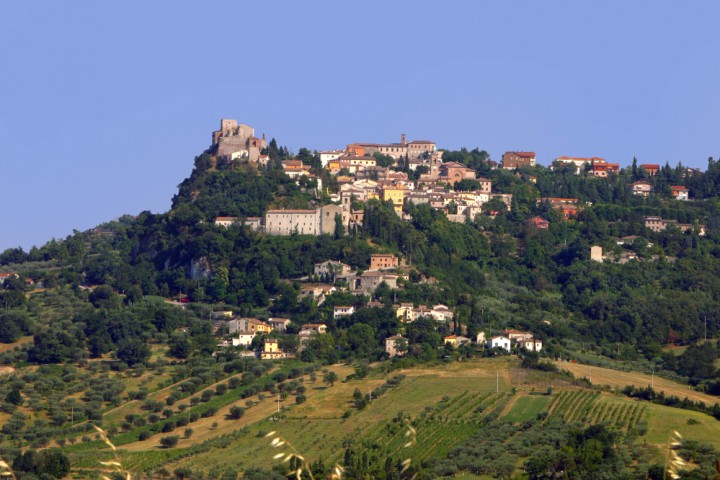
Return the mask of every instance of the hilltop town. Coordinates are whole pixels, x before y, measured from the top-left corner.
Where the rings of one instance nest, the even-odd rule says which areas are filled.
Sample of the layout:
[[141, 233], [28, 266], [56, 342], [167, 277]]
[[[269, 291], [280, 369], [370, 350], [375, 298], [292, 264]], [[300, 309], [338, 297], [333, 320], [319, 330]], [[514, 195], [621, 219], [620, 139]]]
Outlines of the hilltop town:
[[[603, 462], [571, 454], [579, 479], [607, 470], [612, 478], [662, 478], [663, 466], [657, 463], [673, 430], [682, 429], [690, 437], [683, 454], [698, 461], [690, 475], [712, 475], [720, 446], [719, 310], [720, 286], [720, 163], [710, 157], [707, 170], [626, 160], [562, 156], [542, 165], [529, 149], [507, 150], [498, 161], [479, 148], [445, 149], [430, 140], [410, 140], [402, 133], [397, 143], [366, 143], [350, 137], [343, 149], [295, 152], [236, 120], [223, 119], [173, 198], [169, 212], [130, 214], [31, 250], [9, 249], [0, 254], [0, 450], [20, 478], [96, 478], [106, 475], [188, 479], [286, 478], [308, 468], [327, 477], [342, 465], [343, 478], [480, 478], [542, 478], [564, 460], [547, 448], [546, 438], [554, 437], [565, 452], [604, 445]], [[294, 456], [274, 465], [267, 443], [282, 447], [286, 435], [313, 464]], [[395, 461], [407, 449], [411, 464]]]
[[[364, 219], [364, 204], [373, 199], [391, 203], [399, 218], [413, 220], [407, 206], [425, 204], [442, 213], [452, 222], [473, 222], [479, 215], [492, 219], [502, 212], [513, 210], [513, 194], [494, 190], [492, 180], [480, 176], [477, 169], [451, 159], [443, 161], [444, 150], [438, 149], [435, 142], [427, 140], [408, 141], [403, 133], [399, 143], [348, 143], [346, 148], [315, 152], [315, 166], [299, 158], [284, 159], [279, 163], [285, 174], [299, 185], [311, 185], [316, 200], [324, 199], [323, 204], [311, 209], [270, 209], [261, 217], [217, 216], [214, 224], [226, 227], [236, 223], [249, 226], [253, 230], [270, 235], [308, 234], [312, 235], [333, 234], [340, 224], [346, 233], [362, 226]], [[244, 124], [238, 126], [237, 121], [222, 119], [220, 130], [213, 132], [211, 151], [221, 163], [245, 162], [265, 167], [270, 160], [264, 135], [261, 140], [254, 136], [254, 129]], [[609, 180], [620, 176], [620, 165], [598, 157], [577, 157], [561, 156], [553, 160], [548, 170]], [[536, 153], [529, 151], [506, 151], [500, 163], [493, 161], [484, 151], [481, 170], [490, 171], [500, 169], [510, 172], [524, 182], [537, 183], [537, 177], [529, 174], [536, 165]], [[641, 164], [632, 166], [634, 181], [626, 183], [628, 192], [637, 197], [649, 197], [653, 192], [653, 180], [661, 169], [659, 164]], [[576, 219], [584, 207], [593, 203], [574, 198], [549, 196], [536, 198], [537, 205], [560, 212], [564, 220]], [[705, 226], [698, 223], [684, 223], [655, 216], [646, 216], [645, 227], [657, 233], [673, 226], [683, 232], [694, 229], [704, 236]], [[663, 194], [680, 201], [690, 201], [689, 188], [684, 185], [662, 185]], [[548, 229], [549, 218], [534, 216], [527, 221], [535, 229]], [[684, 179], [700, 174], [699, 169], [680, 167], [680, 176]], [[323, 184], [323, 177], [331, 177], [336, 188], [332, 191]]]

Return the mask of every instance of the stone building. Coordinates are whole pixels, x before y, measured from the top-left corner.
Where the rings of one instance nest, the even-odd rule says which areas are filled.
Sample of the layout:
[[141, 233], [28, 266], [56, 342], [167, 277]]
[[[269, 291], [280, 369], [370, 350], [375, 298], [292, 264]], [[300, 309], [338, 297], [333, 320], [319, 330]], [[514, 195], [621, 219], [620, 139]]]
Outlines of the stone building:
[[319, 225], [318, 210], [267, 210], [265, 217], [265, 233], [271, 235], [290, 235], [294, 233], [310, 235], [318, 235], [319, 231]]
[[399, 335], [395, 335], [390, 337], [386, 338], [385, 343], [385, 350], [390, 357], [401, 356], [405, 354], [407, 349], [408, 343], [407, 339]]
[[314, 210], [267, 210], [265, 217], [265, 233], [271, 235], [290, 235], [294, 233], [306, 235], [310, 235], [333, 234], [335, 230], [335, 216], [338, 215], [342, 216], [342, 207], [330, 204]]
[[393, 268], [397, 267], [399, 263], [398, 259], [395, 255], [391, 254], [371, 254], [370, 259], [370, 270], [376, 270], [389, 268]]
[[428, 140], [416, 140], [407, 142], [405, 134], [401, 134], [401, 143], [380, 144], [378, 143], [353, 143], [347, 145], [347, 152], [352, 155], [371, 155], [378, 153], [397, 159], [407, 156], [409, 160], [416, 160], [424, 156], [431, 156], [436, 150], [436, 143]]
[[536, 163], [536, 156], [535, 152], [507, 151], [502, 157], [502, 167], [505, 169], [513, 169], [525, 166], [533, 167]]
[[[409, 160], [415, 161], [424, 157], [431, 157], [436, 150], [436, 143], [428, 140], [415, 140], [407, 143], [407, 155]], [[403, 139], [404, 141], [404, 134]]]
[[259, 161], [261, 149], [267, 148], [267, 143], [264, 135], [260, 138], [255, 137], [254, 128], [245, 124], [238, 125], [237, 120], [231, 119], [221, 119], [221, 125], [219, 130], [212, 133], [212, 147], [218, 157], [226, 158], [231, 160], [240, 159], [246, 159], [253, 162]]
[[443, 181], [451, 185], [455, 185], [456, 183], [466, 179], [474, 180], [476, 177], [476, 172], [472, 169], [467, 167], [463, 164], [456, 162], [446, 162], [439, 165], [440, 173], [439, 180]]

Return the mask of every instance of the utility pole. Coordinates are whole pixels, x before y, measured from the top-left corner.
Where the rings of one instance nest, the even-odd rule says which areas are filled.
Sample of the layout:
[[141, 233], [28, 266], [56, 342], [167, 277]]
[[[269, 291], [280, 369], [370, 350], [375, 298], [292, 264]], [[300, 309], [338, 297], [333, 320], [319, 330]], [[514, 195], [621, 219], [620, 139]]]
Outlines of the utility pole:
[[651, 377], [651, 389], [655, 390], [654, 389], [654, 365], [652, 370]]
[[499, 371], [496, 371], [496, 393], [499, 393]]
[[592, 385], [592, 366], [590, 366], [589, 369], [589, 380]]

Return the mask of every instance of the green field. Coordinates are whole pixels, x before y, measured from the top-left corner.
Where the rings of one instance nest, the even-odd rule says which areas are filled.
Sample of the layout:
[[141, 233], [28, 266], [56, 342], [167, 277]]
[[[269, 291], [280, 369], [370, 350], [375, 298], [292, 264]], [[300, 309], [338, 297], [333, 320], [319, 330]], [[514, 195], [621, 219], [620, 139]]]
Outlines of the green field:
[[551, 396], [529, 395], [517, 399], [509, 413], [506, 414], [503, 418], [512, 422], [522, 422], [530, 420], [537, 417], [537, 415], [545, 411], [552, 400]]
[[[685, 438], [720, 447], [720, 422], [705, 414], [657, 405], [606, 392], [584, 388], [562, 375], [520, 368], [516, 357], [501, 357], [390, 371], [375, 367], [366, 378], [343, 380], [355, 371], [351, 366], [338, 365], [331, 367], [341, 379], [331, 386], [307, 374], [295, 380], [304, 386], [307, 400], [299, 405], [292, 395], [282, 399], [264, 392], [241, 398], [237, 392], [229, 391], [187, 408], [186, 413], [216, 406], [216, 411], [189, 424], [194, 431], [189, 438], [182, 437], [183, 426], [171, 433], [155, 433], [140, 442], [138, 435], [150, 425], [120, 431], [112, 437], [118, 446], [123, 464], [137, 474], [154, 472], [163, 467], [170, 472], [183, 467], [198, 471], [232, 469], [240, 472], [250, 467], [271, 468], [276, 451], [270, 448], [266, 433], [274, 430], [310, 460], [322, 460], [327, 466], [342, 461], [347, 448], [374, 461], [391, 457], [395, 462], [410, 457], [417, 465], [441, 459], [469, 442], [487, 441], [496, 448], [503, 445], [523, 445], [525, 428], [531, 426], [536, 431], [559, 421], [587, 426], [600, 423], [637, 436], [635, 442], [661, 451], [672, 431], [680, 431]], [[63, 447], [70, 457], [78, 478], [97, 474], [99, 460], [110, 460], [111, 452], [100, 441], [81, 442], [78, 436], [76, 443]], [[163, 401], [182, 382], [171, 384], [169, 374], [148, 371], [124, 378], [131, 390], [145, 387], [148, 391], [147, 400]], [[120, 425], [129, 414], [147, 419], [151, 412], [141, 407], [145, 400], [136, 400], [106, 410], [103, 421], [104, 426]], [[404, 377], [398, 385], [371, 399], [364, 408], [358, 409], [353, 401], [358, 392], [366, 396], [397, 375]], [[506, 426], [507, 436], [501, 439], [477, 439], [477, 433], [493, 421]], [[229, 374], [214, 382], [206, 383], [191, 396], [197, 397], [240, 374]], [[160, 448], [160, 439], [167, 435], [181, 435], [177, 448]], [[242, 406], [246, 411], [241, 420], [230, 419], [229, 412], [232, 406]], [[416, 431], [416, 443], [406, 448], [408, 421]], [[521, 473], [525, 452], [513, 459], [517, 474]], [[173, 406], [171, 419], [178, 417], [178, 405], [191, 403], [185, 397]], [[456, 478], [476, 479], [494, 477], [467, 473]], [[82, 434], [94, 439], [95, 434]]]

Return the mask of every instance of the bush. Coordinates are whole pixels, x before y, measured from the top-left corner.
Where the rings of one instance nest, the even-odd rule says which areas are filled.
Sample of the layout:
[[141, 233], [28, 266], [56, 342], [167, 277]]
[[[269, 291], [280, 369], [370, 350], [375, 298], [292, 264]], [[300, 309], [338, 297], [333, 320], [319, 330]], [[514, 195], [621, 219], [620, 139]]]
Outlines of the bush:
[[301, 404], [305, 402], [307, 399], [307, 397], [303, 394], [301, 394], [296, 396], [296, 402], [297, 404]]
[[204, 418], [207, 418], [213, 416], [217, 412], [217, 408], [213, 407], [209, 407], [211, 408], [208, 408], [203, 412], [201, 416]]
[[239, 406], [232, 406], [229, 413], [230, 418], [235, 420], [239, 419], [244, 415], [245, 409]]
[[160, 445], [164, 448], [172, 448], [176, 446], [178, 444], [179, 440], [179, 436], [173, 435], [175, 436], [170, 436], [162, 437], [160, 440]]
[[143, 441], [149, 439], [151, 436], [150, 432], [143, 430], [145, 431], [141, 431], [138, 435], [138, 439], [139, 441]]

